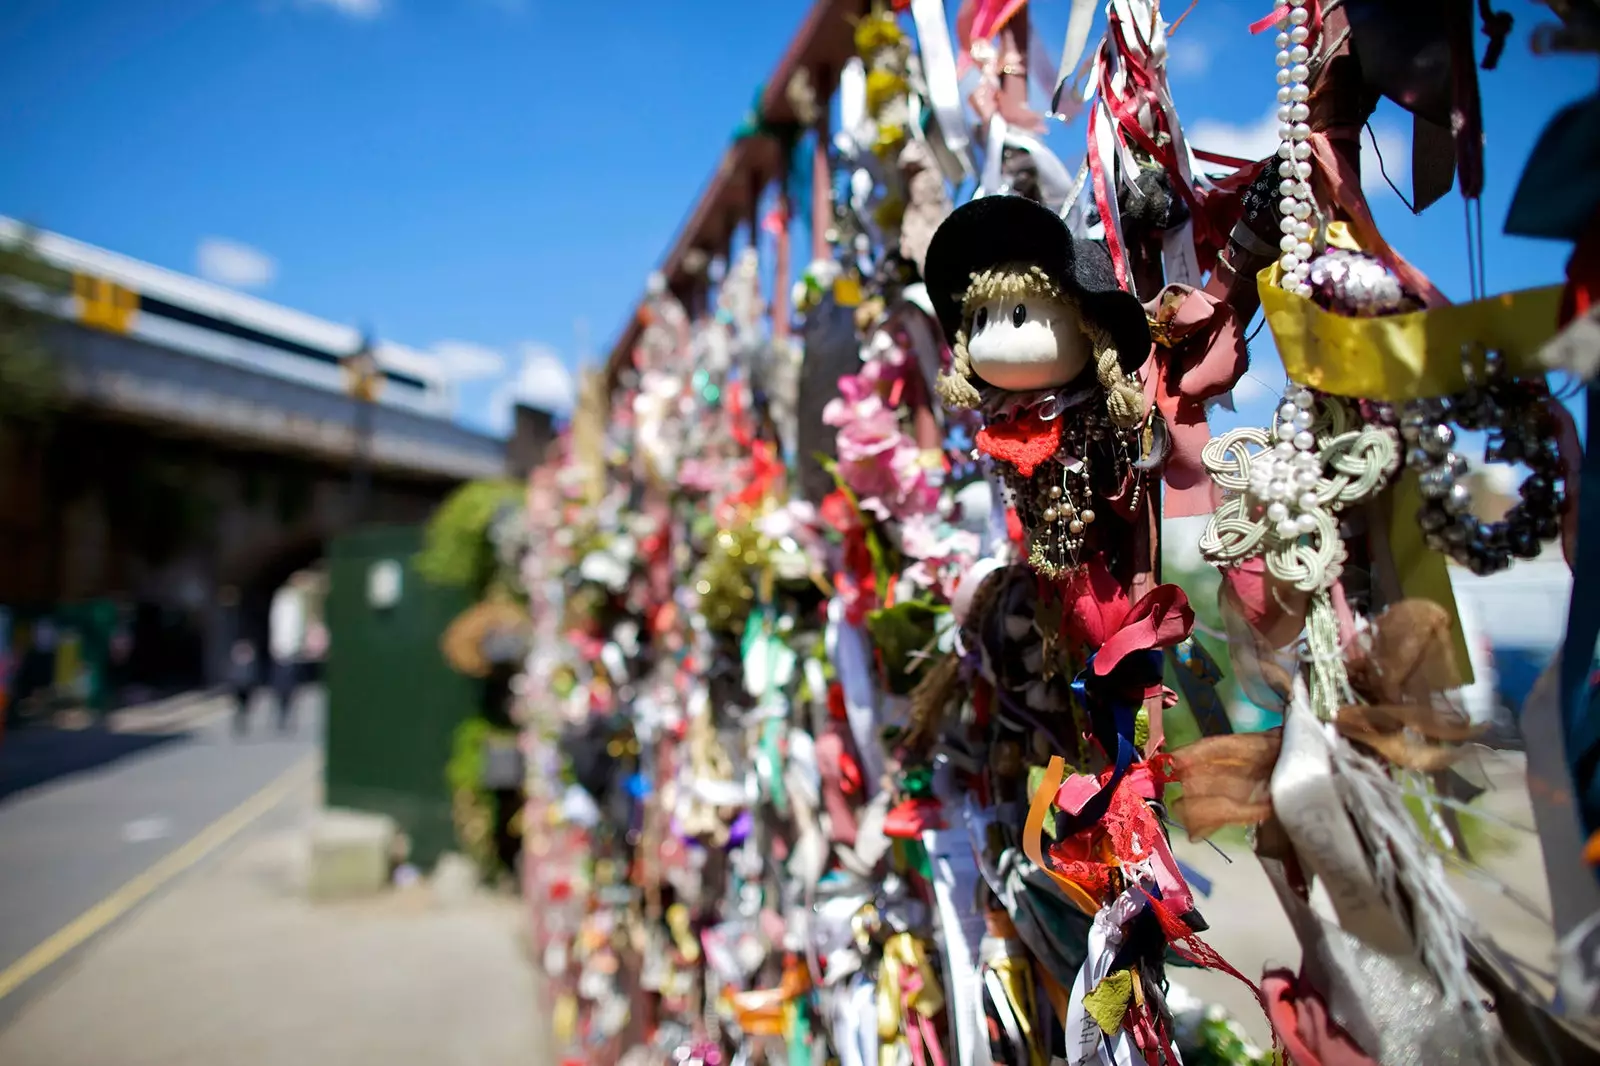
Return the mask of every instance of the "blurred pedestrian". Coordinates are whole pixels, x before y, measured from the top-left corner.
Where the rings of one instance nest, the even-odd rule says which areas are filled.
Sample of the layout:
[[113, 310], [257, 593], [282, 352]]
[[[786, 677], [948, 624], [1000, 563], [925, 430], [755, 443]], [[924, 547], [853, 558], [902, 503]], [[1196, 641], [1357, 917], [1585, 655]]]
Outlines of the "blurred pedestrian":
[[247, 733], [251, 697], [257, 684], [257, 657], [254, 644], [245, 638], [234, 641], [231, 651], [228, 683], [236, 704], [234, 718], [234, 731], [237, 736]]
[[272, 685], [277, 697], [278, 724], [280, 732], [289, 732], [292, 720], [293, 699], [300, 680], [300, 663], [303, 655], [307, 624], [305, 599], [302, 590], [291, 580], [275, 592], [269, 609], [269, 650], [272, 660]]

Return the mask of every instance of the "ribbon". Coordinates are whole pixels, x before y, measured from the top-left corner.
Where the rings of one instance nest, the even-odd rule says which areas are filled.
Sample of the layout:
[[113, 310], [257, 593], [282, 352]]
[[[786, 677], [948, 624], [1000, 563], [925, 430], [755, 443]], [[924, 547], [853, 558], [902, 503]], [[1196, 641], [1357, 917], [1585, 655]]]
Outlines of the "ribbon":
[[1545, 369], [1538, 359], [1541, 346], [1555, 333], [1559, 286], [1503, 294], [1463, 304], [1437, 306], [1423, 311], [1366, 318], [1345, 317], [1324, 310], [1310, 300], [1284, 291], [1276, 284], [1280, 268], [1272, 266], [1257, 276], [1262, 306], [1289, 379], [1335, 395], [1393, 402], [1455, 394], [1468, 387], [1460, 358], [1465, 344], [1501, 352], [1507, 373], [1515, 377], [1541, 377]]
[[1201, 460], [1201, 453], [1211, 437], [1206, 412], [1207, 401], [1231, 391], [1248, 367], [1248, 351], [1231, 306], [1212, 294], [1184, 285], [1169, 285], [1145, 305], [1155, 342], [1145, 376], [1147, 401], [1160, 411], [1168, 430], [1170, 447], [1162, 475], [1167, 487], [1163, 508], [1169, 517], [1186, 517], [1210, 512], [1214, 507], [1212, 480]]
[[1056, 80], [1051, 99], [1052, 112], [1063, 115], [1061, 104], [1062, 91], [1067, 80], [1077, 68], [1085, 50], [1095, 11], [1097, 0], [1073, 0]]
[[1065, 1052], [1069, 1066], [1084, 1066], [1091, 1063], [1100, 1066], [1132, 1066], [1141, 1059], [1130, 1033], [1124, 1028], [1113, 1034], [1105, 1034], [1098, 1020], [1086, 1009], [1085, 1000], [1108, 977], [1122, 943], [1124, 929], [1145, 907], [1148, 897], [1135, 887], [1128, 889], [1096, 914], [1088, 936], [1087, 956], [1073, 984], [1063, 1025], [1066, 1038]]
[[896, 933], [885, 940], [879, 971], [877, 1009], [880, 1066], [898, 1066], [901, 1046], [908, 1047], [916, 1066], [944, 1066], [944, 1058], [933, 1022], [945, 1005], [939, 982], [921, 940], [911, 933]]
[[1120, 287], [1129, 292], [1135, 292], [1128, 270], [1127, 255], [1122, 242], [1119, 212], [1116, 200], [1111, 194], [1106, 173], [1107, 162], [1115, 153], [1111, 115], [1104, 101], [1090, 110], [1088, 122], [1088, 156], [1091, 175], [1092, 193], [1104, 232], [1106, 243]]
[[1416, 948], [1412, 934], [1385, 901], [1334, 778], [1331, 743], [1306, 702], [1304, 680], [1295, 680], [1295, 693], [1286, 711], [1281, 753], [1271, 779], [1270, 792], [1273, 808], [1307, 870], [1322, 878], [1342, 927], [1379, 950], [1394, 956], [1410, 955]]
[[983, 1033], [980, 959], [984, 949], [985, 922], [975, 903], [981, 874], [974, 849], [966, 831], [929, 830], [922, 837], [933, 875], [930, 879], [938, 918], [942, 959], [951, 1003], [951, 1019], [956, 1039], [956, 1061], [959, 1066], [991, 1066]]
[[1600, 438], [1600, 393], [1592, 385], [1586, 392], [1587, 441], [1582, 471], [1577, 534], [1580, 539], [1573, 566], [1573, 584], [1560, 668], [1562, 733], [1580, 817], [1587, 836], [1600, 828], [1600, 718], [1589, 696], [1596, 642], [1600, 637], [1600, 598], [1589, 592], [1600, 578]]
[[[1436, 984], [1411, 955], [1392, 955], [1375, 949], [1350, 932], [1320, 917], [1292, 885], [1284, 861], [1264, 842], [1257, 847], [1260, 861], [1303, 948], [1302, 975], [1314, 978], [1330, 1017], [1364, 1052], [1380, 1063], [1418, 1063], [1451, 1062], [1484, 1066], [1493, 1061], [1457, 1005], [1445, 1002]], [[1270, 973], [1267, 986], [1275, 995], [1266, 1007], [1275, 1024], [1283, 1017], [1279, 987]], [[1303, 1044], [1312, 1033], [1300, 1027], [1297, 1017], [1295, 1028], [1287, 1035], [1300, 1037]], [[1340, 1060], [1311, 1058], [1303, 1061], [1336, 1063]], [[1324, 1044], [1313, 1050], [1326, 1054], [1331, 1045]]]
[[964, 169], [970, 173], [972, 168], [966, 125], [958, 83], [959, 74], [943, 0], [911, 0], [910, 9], [918, 41], [918, 50], [929, 95], [929, 102], [948, 151], [960, 160]]
[[883, 757], [876, 733], [876, 712], [877, 700], [869, 639], [864, 629], [845, 620], [844, 604], [836, 596], [828, 605], [829, 622], [825, 638], [827, 654], [833, 664], [845, 698], [847, 720], [862, 764], [862, 774], [866, 795], [871, 796], [877, 789], [877, 783], [883, 772]]
[[1016, 939], [1016, 930], [1010, 918], [1001, 910], [985, 915], [987, 930], [981, 945], [983, 971], [981, 980], [993, 1011], [1010, 1041], [1008, 1053], [1000, 1057], [1000, 1061], [1025, 1061], [1028, 1066], [1046, 1066], [1045, 1042], [1036, 1038], [1033, 1023], [1037, 1010], [1031, 960]]
[[[1305, 46], [1314, 53], [1319, 39], [1323, 21], [1323, 16], [1319, 0], [1307, 0], [1304, 6], [1309, 17], [1306, 23], [1309, 33]], [[1257, 35], [1275, 27], [1289, 17], [1289, 9], [1287, 5], [1280, 4], [1268, 15], [1262, 17], [1249, 25], [1250, 35]]]
[[1022, 842], [1025, 855], [1060, 887], [1070, 900], [1087, 914], [1097, 914], [1100, 905], [1076, 882], [1056, 872], [1045, 860], [1041, 845], [1045, 819], [1050, 812], [1065, 773], [1065, 762], [1060, 756], [1052, 756], [1032, 797], [1023, 832]]

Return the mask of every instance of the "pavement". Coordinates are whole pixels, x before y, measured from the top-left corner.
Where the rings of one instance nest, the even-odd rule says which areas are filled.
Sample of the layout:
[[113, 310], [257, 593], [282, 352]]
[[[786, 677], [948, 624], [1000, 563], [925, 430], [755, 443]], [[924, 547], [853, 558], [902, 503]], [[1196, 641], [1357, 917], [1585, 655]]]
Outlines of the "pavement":
[[[300, 694], [292, 733], [280, 735], [272, 727], [268, 692], [253, 707], [253, 732], [237, 739], [230, 732], [232, 702], [216, 697], [191, 702], [186, 719], [170, 721], [165, 731], [124, 731], [124, 726], [142, 726], [139, 711], [124, 712], [117, 723], [85, 729], [54, 729], [36, 726], [8, 733], [0, 754], [0, 1026], [54, 968], [80, 946], [60, 939], [42, 956], [34, 953], [58, 933], [185, 847], [187, 842], [301, 763], [307, 777], [321, 744], [321, 691], [307, 687]], [[155, 706], [151, 717], [169, 716], [169, 706]]]
[[166, 738], [89, 768], [79, 766], [0, 800], [0, 1062], [8, 1066], [156, 1066], [298, 1066], [430, 1063], [494, 1066], [549, 1061], [541, 986], [526, 956], [525, 915], [518, 900], [482, 892], [438, 898], [425, 883], [347, 904], [312, 904], [304, 894], [310, 823], [320, 806], [320, 693], [312, 688], [302, 698], [295, 735], [280, 738], [259, 706], [254, 736], [234, 740], [227, 703], [197, 699], [187, 717], [152, 734]]

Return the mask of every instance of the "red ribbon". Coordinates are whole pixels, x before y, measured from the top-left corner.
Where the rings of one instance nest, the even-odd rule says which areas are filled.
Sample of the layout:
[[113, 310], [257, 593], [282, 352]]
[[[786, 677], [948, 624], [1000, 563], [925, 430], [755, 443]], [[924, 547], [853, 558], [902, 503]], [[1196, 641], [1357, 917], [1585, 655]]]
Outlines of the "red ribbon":
[[1100, 157], [1096, 132], [1102, 108], [1096, 107], [1090, 110], [1088, 121], [1088, 149], [1093, 193], [1104, 231], [1108, 252], [1111, 258], [1119, 286], [1125, 290], [1129, 289], [1127, 258], [1118, 227], [1111, 224], [1112, 216], [1105, 162]]
[[[1215, 196], [1196, 189], [1180, 167], [1176, 147], [1176, 131], [1169, 128], [1158, 76], [1128, 43], [1127, 30], [1113, 10], [1108, 15], [1108, 30], [1102, 49], [1099, 92], [1116, 124], [1115, 136], [1136, 145], [1161, 166], [1175, 195], [1183, 201], [1191, 215], [1197, 264], [1202, 271], [1209, 270], [1226, 244], [1226, 226], [1232, 224], [1231, 196], [1224, 196], [1221, 203], [1211, 203]], [[1196, 151], [1195, 156], [1241, 169], [1254, 166], [1250, 161]], [[1111, 48], [1126, 76], [1125, 91], [1121, 96], [1113, 92]], [[1091, 112], [1089, 140], [1092, 171], [1096, 163], [1094, 116]], [[1113, 262], [1118, 268], [1119, 281], [1127, 289], [1126, 267], [1113, 252]], [[1103, 200], [1099, 181], [1095, 186], [1097, 204], [1104, 219], [1109, 203]], [[1146, 129], [1140, 119], [1141, 110], [1147, 109], [1156, 134]], [[1165, 143], [1158, 137], [1166, 133]]]

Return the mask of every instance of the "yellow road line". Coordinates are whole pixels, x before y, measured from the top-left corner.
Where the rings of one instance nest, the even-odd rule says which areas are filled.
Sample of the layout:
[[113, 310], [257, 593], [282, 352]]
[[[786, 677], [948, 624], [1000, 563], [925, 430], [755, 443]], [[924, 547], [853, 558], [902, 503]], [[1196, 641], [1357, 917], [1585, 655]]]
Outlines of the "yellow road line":
[[0, 974], [0, 1000], [113, 922], [174, 877], [188, 869], [284, 800], [315, 765], [318, 757], [314, 754], [304, 757], [281, 776], [169, 854], [46, 939]]

